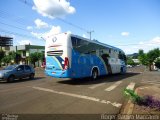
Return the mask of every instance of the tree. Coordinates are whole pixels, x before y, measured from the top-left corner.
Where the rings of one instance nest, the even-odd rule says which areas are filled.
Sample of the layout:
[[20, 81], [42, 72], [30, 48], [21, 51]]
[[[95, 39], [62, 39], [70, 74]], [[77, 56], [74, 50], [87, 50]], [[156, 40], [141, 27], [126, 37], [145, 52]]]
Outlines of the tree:
[[29, 57], [29, 61], [34, 65], [35, 68], [35, 62], [37, 62], [39, 58], [38, 57], [37, 52], [35, 53], [31, 53]]
[[147, 54], [146, 52], [145, 54], [143, 50], [139, 50], [139, 57], [138, 58], [141, 63], [142, 64], [146, 66], [148, 66], [150, 71], [152, 70], [151, 65], [152, 67], [153, 63], [156, 59], [157, 58], [160, 56], [160, 52], [159, 48], [155, 48], [157, 49], [150, 50]]
[[157, 60], [156, 58], [155, 65], [159, 70], [160, 68], [160, 58], [158, 58]]
[[160, 56], [160, 52], [159, 48], [155, 48], [157, 49], [150, 50], [147, 54], [149, 65], [149, 70], [151, 71], [152, 70], [151, 67], [153, 64], [153, 63], [156, 59], [157, 58]]
[[43, 62], [44, 58], [44, 53], [40, 52], [35, 53], [37, 54], [38, 60], [38, 67], [39, 65], [39, 61]]
[[10, 62], [14, 61], [13, 62], [15, 63], [16, 59], [16, 52], [12, 51], [10, 51], [9, 54], [10, 58]]
[[13, 60], [15, 64], [16, 62], [18, 65], [18, 61], [20, 61], [21, 57], [20, 53], [14, 51], [10, 51], [12, 52], [9, 52], [9, 54], [11, 61]]
[[7, 63], [7, 65], [11, 62], [11, 58], [8, 54], [7, 56], [3, 57], [1, 61], [4, 63]]
[[130, 56], [129, 58], [128, 56], [127, 61], [127, 65], [131, 65], [134, 66], [135, 64], [135, 63]]
[[2, 60], [5, 55], [5, 52], [1, 50], [0, 51], [0, 67], [1, 65]]
[[37, 54], [38, 60], [42, 62], [43, 62], [44, 58], [44, 53], [40, 52], [38, 53]]
[[139, 55], [138, 58], [141, 64], [147, 66], [148, 66], [149, 62], [148, 61], [148, 57], [146, 53], [144, 53], [144, 51], [140, 49], [139, 51]]

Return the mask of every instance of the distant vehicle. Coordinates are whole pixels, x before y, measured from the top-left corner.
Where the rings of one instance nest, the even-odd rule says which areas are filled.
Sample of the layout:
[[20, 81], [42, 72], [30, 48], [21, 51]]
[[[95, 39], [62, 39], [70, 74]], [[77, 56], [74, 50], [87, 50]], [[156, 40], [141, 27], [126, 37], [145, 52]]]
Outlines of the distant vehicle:
[[41, 67], [44, 68], [45, 68], [46, 64], [45, 60], [44, 63], [43, 61]]
[[34, 79], [35, 72], [34, 68], [28, 65], [12, 65], [8, 66], [2, 70], [0, 70], [0, 80], [2, 81], [11, 82], [15, 80], [16, 79], [20, 79], [29, 77], [30, 79]]
[[95, 40], [91, 40], [75, 35], [68, 33], [63, 33], [59, 34], [50, 36], [46, 39], [45, 52], [46, 64], [45, 71], [46, 75], [54, 77], [63, 78], [78, 78], [91, 77], [96, 80], [98, 76], [112, 74], [121, 73], [125, 73], [126, 71], [126, 57], [124, 52], [120, 49], [110, 45], [104, 44]]
[[131, 65], [127, 65], [128, 68], [134, 67]]

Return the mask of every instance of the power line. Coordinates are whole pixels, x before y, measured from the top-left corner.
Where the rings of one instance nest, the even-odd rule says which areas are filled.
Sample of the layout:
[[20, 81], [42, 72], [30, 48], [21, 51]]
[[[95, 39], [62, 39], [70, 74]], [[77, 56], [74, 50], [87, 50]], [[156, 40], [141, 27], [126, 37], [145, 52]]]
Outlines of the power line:
[[[74, 27], [81, 30], [86, 32], [89, 33], [90, 37], [90, 40], [91, 38], [92, 40], [91, 35], [94, 31], [89, 31], [81, 27], [70, 22], [63, 19], [57, 17], [57, 21], [58, 20], [64, 23]], [[24, 37], [31, 38], [36, 38], [34, 37], [23, 34], [20, 34], [15, 32], [9, 31], [2, 29], [0, 29], [0, 31], [11, 34], [13, 34]], [[4, 18], [8, 18], [8, 16], [15, 16], [14, 14], [11, 14], [5, 11], [0, 10], [0, 17]], [[14, 21], [20, 24], [24, 25], [24, 21], [25, 21], [27, 20], [21, 17], [16, 16], [16, 19], [14, 19]], [[140, 45], [144, 45], [149, 44], [147, 45], [152, 44], [160, 44], [160, 43], [156, 42], [158, 43], [154, 42], [156, 43], [150, 43], [136, 44], [132, 44], [116, 45], [113, 46], [129, 46]], [[1, 24], [5, 25], [15, 28], [20, 29], [24, 31], [25, 31], [29, 32], [27, 30], [13, 25], [8, 24], [1, 22], [0, 23]], [[17, 0], [25, 4], [26, 5], [33, 7], [32, 6], [34, 5], [26, 0]]]
[[63, 22], [69, 25], [79, 29], [83, 31], [88, 32], [87, 30], [79, 26], [65, 20], [57, 17], [58, 20]]
[[3, 29], [0, 28], [0, 30], [1, 32], [15, 35], [27, 38], [32, 38], [33, 39], [34, 38], [35, 40], [35, 37], [30, 36], [23, 34], [22, 34], [15, 32], [10, 31]]
[[113, 45], [116, 46], [129, 46], [142, 45], [147, 45], [154, 44], [152, 45], [156, 44], [160, 44], [160, 42], [155, 42], [153, 43], [149, 43], [137, 44], [130, 44], [118, 45]]
[[[8, 12], [4, 10], [0, 10], [0, 16], [1, 18], [10, 20], [9, 17], [12, 17], [12, 21], [13, 21], [19, 24], [24, 25], [25, 22], [32, 22], [34, 21], [27, 20], [22, 17], [16, 16], [15, 14], [11, 14]], [[14, 17], [13, 18], [13, 16], [14, 16]]]
[[29, 6], [33, 6], [34, 5], [26, 0], [18, 0], [18, 1], [22, 2], [27, 5]]
[[27, 30], [16, 26], [5, 23], [1, 22], [0, 23], [1, 24], [14, 28], [15, 28], [28, 32]]
[[[86, 29], [79, 26], [70, 22], [58, 17], [56, 17], [56, 19], [64, 23], [76, 28], [86, 32], [88, 33], [88, 29], [87, 31]], [[32, 7], [33, 6], [35, 6], [31, 3], [30, 3], [26, 0], [17, 0], [25, 4], [26, 5], [28, 5]]]

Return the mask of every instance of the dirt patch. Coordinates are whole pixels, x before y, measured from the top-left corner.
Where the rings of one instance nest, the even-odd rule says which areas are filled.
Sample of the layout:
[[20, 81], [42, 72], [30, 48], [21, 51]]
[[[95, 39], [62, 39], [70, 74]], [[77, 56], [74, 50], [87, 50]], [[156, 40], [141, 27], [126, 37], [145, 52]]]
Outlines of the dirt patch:
[[134, 105], [133, 115], [134, 114], [160, 114], [160, 111], [158, 109], [154, 108], [147, 107], [145, 106]]

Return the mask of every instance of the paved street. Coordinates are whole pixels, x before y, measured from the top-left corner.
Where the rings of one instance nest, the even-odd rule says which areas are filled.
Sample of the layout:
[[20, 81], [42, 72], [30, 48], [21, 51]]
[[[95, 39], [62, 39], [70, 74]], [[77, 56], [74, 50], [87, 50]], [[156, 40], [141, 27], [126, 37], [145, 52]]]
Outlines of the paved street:
[[111, 114], [117, 114], [120, 110], [125, 98], [123, 92], [124, 88], [130, 85], [134, 87], [134, 85], [140, 85], [142, 81], [143, 69], [135, 70], [129, 70], [129, 72], [123, 75], [118, 74], [116, 75], [106, 76], [102, 77], [95, 81], [93, 81], [87, 78], [85, 79], [71, 79], [73, 80], [65, 79], [55, 79], [50, 77], [46, 77], [43, 73], [43, 70], [36, 70], [36, 76], [34, 80], [28, 80], [28, 79], [20, 81], [16, 81], [12, 83], [6, 83], [0, 82], [0, 113], [13, 113], [20, 114], [24, 113], [31, 114], [68, 114], [66, 113], [73, 114], [100, 114], [104, 113]]

